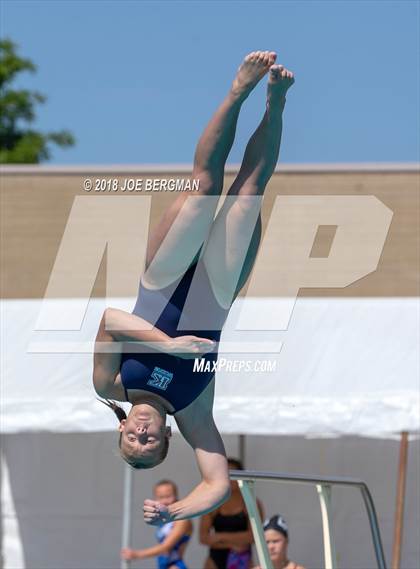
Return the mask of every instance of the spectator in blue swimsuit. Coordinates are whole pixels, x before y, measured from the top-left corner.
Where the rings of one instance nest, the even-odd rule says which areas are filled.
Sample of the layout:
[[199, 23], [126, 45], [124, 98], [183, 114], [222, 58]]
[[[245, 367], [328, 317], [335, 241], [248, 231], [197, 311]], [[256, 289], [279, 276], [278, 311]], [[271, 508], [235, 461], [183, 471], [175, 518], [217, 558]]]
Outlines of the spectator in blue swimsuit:
[[[175, 522], [169, 522], [156, 529], [156, 537], [159, 544], [153, 547], [141, 550], [137, 550], [126, 548], [121, 551], [121, 558], [128, 560], [144, 559], [152, 557], [157, 557], [157, 569], [187, 569], [183, 560], [183, 556], [193, 530], [192, 524], [190, 520], [180, 520]], [[178, 498], [178, 492], [175, 483], [169, 480], [162, 480], [154, 486], [154, 498], [162, 504], [168, 506], [176, 502]]]
[[[101, 320], [95, 344], [93, 379], [96, 392], [117, 415], [119, 422], [119, 445], [122, 458], [135, 468], [151, 468], [161, 463], [168, 452], [170, 428], [166, 426], [166, 414], [173, 415], [181, 434], [194, 451], [202, 480], [190, 494], [167, 507], [156, 500], [146, 500], [143, 509], [145, 522], [156, 525], [205, 514], [222, 504], [231, 495], [224, 445], [213, 419], [214, 370], [221, 330], [233, 302], [247, 280], [254, 264], [261, 236], [261, 204], [265, 188], [275, 168], [279, 152], [286, 92], [294, 81], [293, 74], [281, 65], [275, 65], [276, 53], [257, 51], [249, 54], [239, 68], [230, 90], [203, 132], [196, 149], [192, 176], [199, 186], [194, 192], [180, 192], [151, 234], [147, 246], [145, 271], [141, 278], [137, 302], [132, 314], [113, 308], [106, 309]], [[217, 206], [223, 188], [225, 163], [234, 140], [236, 125], [241, 107], [255, 86], [268, 72], [268, 83], [264, 116], [248, 143], [240, 169], [219, 212]], [[130, 401], [132, 407], [128, 417], [116, 401]]]

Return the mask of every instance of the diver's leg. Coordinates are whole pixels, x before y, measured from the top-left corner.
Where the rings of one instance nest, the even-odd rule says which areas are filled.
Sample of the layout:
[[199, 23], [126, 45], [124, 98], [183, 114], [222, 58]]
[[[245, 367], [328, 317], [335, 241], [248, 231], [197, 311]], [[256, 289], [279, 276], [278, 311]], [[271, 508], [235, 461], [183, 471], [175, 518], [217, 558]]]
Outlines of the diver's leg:
[[266, 111], [260, 124], [248, 143], [240, 170], [228, 193], [225, 201], [212, 226], [203, 256], [208, 273], [219, 301], [222, 305], [228, 307], [246, 282], [256, 257], [261, 235], [261, 225], [260, 210], [265, 188], [273, 172], [278, 159], [282, 130], [282, 115], [285, 103], [285, 95], [287, 90], [294, 82], [293, 74], [280, 65], [275, 65], [270, 68], [268, 86]]
[[229, 93], [216, 112], [205, 129], [197, 145], [194, 161], [194, 173], [199, 176], [205, 172], [210, 178], [214, 187], [213, 192], [220, 194], [223, 184], [224, 167], [234, 139], [239, 112], [242, 104], [259, 81], [267, 72], [270, 66], [274, 63], [276, 56], [275, 52], [261, 51], [250, 53], [239, 68]]
[[225, 163], [234, 139], [237, 121], [241, 106], [251, 91], [268, 70], [277, 55], [273, 52], [253, 52], [247, 56], [238, 71], [230, 91], [208, 124], [199, 140], [195, 153], [192, 179], [199, 182], [199, 191], [185, 192], [181, 193], [165, 213], [150, 237], [147, 250], [145, 280], [149, 286], [157, 288], [168, 284], [185, 272], [208, 235], [223, 185], [224, 169]]

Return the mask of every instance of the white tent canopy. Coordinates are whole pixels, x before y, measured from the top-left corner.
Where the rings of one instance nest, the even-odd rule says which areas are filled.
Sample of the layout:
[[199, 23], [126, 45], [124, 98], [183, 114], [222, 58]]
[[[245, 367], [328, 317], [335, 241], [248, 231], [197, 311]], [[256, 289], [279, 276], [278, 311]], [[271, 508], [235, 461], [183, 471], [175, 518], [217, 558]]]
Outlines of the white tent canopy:
[[[220, 349], [220, 370], [217, 374], [215, 408], [216, 421], [222, 433], [302, 435], [312, 437], [351, 434], [391, 438], [401, 431], [416, 432], [419, 427], [418, 357], [419, 335], [419, 303], [415, 298], [297, 298], [287, 331], [238, 330], [239, 314], [247, 310], [247, 320], [263, 312], [273, 299], [237, 299], [222, 334]], [[36, 331], [39, 316], [48, 308], [58, 317], [72, 312], [75, 300], [58, 299], [49, 307], [40, 300], [3, 300], [3, 387], [1, 428], [3, 432], [42, 431], [69, 432], [114, 430], [113, 416], [95, 399], [91, 378], [93, 341], [105, 303], [101, 298], [86, 301], [87, 310], [80, 331]], [[111, 299], [108, 305], [131, 311], [135, 299]], [[265, 366], [271, 366], [271, 371], [259, 371]]]

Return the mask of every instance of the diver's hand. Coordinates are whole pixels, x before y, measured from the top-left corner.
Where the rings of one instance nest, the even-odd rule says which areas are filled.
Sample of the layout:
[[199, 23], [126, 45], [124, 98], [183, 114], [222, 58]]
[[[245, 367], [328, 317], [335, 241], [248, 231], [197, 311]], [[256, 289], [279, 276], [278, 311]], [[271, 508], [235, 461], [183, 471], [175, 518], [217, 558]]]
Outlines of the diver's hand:
[[143, 506], [144, 518], [145, 523], [155, 526], [161, 526], [173, 520], [172, 519], [168, 509], [166, 506], [157, 501], [146, 499]]
[[199, 337], [192, 335], [186, 335], [173, 338], [169, 341], [169, 353], [185, 359], [190, 359], [198, 357], [206, 353], [212, 352], [217, 343], [209, 339]]

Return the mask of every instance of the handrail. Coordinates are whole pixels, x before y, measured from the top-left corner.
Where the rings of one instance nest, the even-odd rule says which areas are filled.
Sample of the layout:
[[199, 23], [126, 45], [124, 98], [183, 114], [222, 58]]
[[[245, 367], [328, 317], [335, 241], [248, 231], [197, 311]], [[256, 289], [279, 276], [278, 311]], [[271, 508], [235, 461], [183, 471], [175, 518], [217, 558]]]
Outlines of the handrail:
[[[325, 565], [326, 569], [335, 569], [337, 565], [331, 531], [330, 502], [330, 491], [332, 486], [345, 486], [358, 488], [362, 495], [369, 521], [378, 569], [386, 569], [386, 564], [377, 516], [373, 500], [369, 489], [364, 481], [354, 478], [310, 476], [295, 474], [278, 473], [255, 471], [248, 471], [230, 470], [230, 479], [240, 481], [239, 485], [252, 522], [251, 525], [258, 552], [263, 569], [272, 569], [271, 563], [265, 541], [261, 542], [262, 529], [261, 524], [257, 524], [255, 517], [256, 507], [255, 499], [252, 492], [254, 481], [261, 481], [286, 482], [294, 484], [310, 484], [316, 486], [321, 504], [324, 539], [324, 545]], [[255, 526], [259, 526], [256, 531]]]

